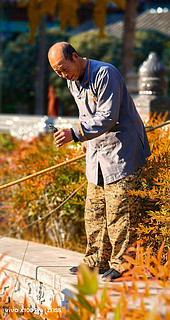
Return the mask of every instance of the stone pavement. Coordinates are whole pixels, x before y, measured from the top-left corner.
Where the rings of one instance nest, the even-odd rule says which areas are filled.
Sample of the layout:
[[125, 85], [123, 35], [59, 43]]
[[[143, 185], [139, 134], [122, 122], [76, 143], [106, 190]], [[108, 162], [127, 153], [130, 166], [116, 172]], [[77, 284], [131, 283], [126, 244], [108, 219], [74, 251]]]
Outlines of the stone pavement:
[[[69, 268], [80, 264], [83, 260], [83, 254], [72, 251], [38, 243], [10, 238], [4, 237], [0, 239], [0, 254], [6, 254], [0, 262], [0, 268], [7, 262], [8, 264], [0, 275], [0, 284], [3, 277], [7, 275], [10, 276], [5, 285], [1, 293], [3, 293], [13, 285], [12, 297], [18, 303], [23, 304], [24, 300], [25, 293], [31, 306], [36, 307], [39, 303], [50, 307], [55, 293], [60, 306], [67, 306], [68, 300], [64, 294], [72, 295], [70, 291], [74, 291], [72, 285], [77, 283], [77, 277], [69, 274]], [[154, 283], [150, 288], [150, 296], [143, 298], [147, 309], [150, 310], [155, 305], [159, 305], [161, 314], [166, 306], [159, 303], [158, 300], [158, 296], [162, 290], [156, 283]], [[112, 289], [115, 284], [109, 282], [110, 293], [112, 302], [117, 303], [120, 294], [113, 290]], [[139, 292], [144, 292], [144, 282], [138, 282], [137, 284]], [[101, 280], [101, 275], [99, 275], [99, 289], [98, 294], [100, 294], [104, 284]], [[134, 307], [134, 301], [132, 298], [128, 303], [129, 307]], [[140, 307], [140, 299], [135, 301], [135, 307]], [[126, 282], [129, 288], [132, 284], [130, 281]], [[122, 282], [117, 281], [116, 284], [122, 285]]]

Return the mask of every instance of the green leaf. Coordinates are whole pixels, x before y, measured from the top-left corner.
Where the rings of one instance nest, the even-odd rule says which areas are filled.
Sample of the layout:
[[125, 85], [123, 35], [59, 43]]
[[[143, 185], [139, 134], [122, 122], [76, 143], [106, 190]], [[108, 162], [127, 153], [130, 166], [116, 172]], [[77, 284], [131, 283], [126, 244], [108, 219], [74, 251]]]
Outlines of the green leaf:
[[79, 306], [78, 301], [66, 294], [66, 296], [70, 303], [71, 301], [75, 306], [76, 307], [78, 308]]
[[105, 306], [106, 300], [107, 286], [105, 285], [102, 292], [101, 298], [101, 302], [99, 306], [100, 310], [104, 310], [103, 309]]
[[[120, 304], [120, 301], [119, 301], [115, 310], [115, 313], [114, 320], [120, 320], [121, 318]], [[148, 320], [149, 320], [149, 319], [148, 318]]]
[[68, 319], [73, 320], [81, 320], [80, 315], [79, 316], [78, 312], [76, 312], [73, 308], [69, 307], [69, 312], [67, 313]]
[[94, 314], [95, 312], [95, 307], [92, 307], [83, 295], [79, 294], [76, 295], [78, 300], [84, 308], [88, 310], [89, 311]]
[[78, 285], [75, 285], [75, 286], [78, 290], [81, 293], [89, 295], [92, 295], [96, 293], [98, 289], [98, 288], [97, 269], [92, 271], [84, 264], [82, 264], [79, 266], [77, 278], [78, 278]]

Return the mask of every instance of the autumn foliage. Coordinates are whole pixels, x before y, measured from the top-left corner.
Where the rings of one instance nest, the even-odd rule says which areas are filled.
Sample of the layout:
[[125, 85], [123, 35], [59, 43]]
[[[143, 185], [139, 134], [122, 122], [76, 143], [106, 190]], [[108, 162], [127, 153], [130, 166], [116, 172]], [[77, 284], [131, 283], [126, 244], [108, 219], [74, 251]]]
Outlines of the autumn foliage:
[[[86, 4], [91, 2], [88, 0], [76, 0], [72, 1], [68, 0], [26, 0], [28, 1], [22, 0], [18, 0], [18, 6], [23, 7], [27, 7], [30, 31], [30, 42], [33, 43], [36, 32], [38, 27], [40, 23], [41, 16], [46, 15], [55, 16], [57, 10], [61, 29], [66, 29], [67, 25], [75, 28], [78, 26], [78, 10], [82, 4]], [[105, 21], [107, 4], [112, 1], [106, 0], [96, 0], [94, 10], [94, 20], [95, 24], [99, 27], [100, 33], [103, 36]], [[120, 8], [125, 11], [126, 4], [126, 0], [114, 0], [113, 2]]]
[[[143, 169], [141, 190], [133, 190], [129, 196], [135, 197], [137, 204], [134, 208], [138, 218], [133, 226], [135, 232], [140, 240], [129, 248], [124, 256], [124, 266], [125, 272], [118, 283], [107, 284], [99, 289], [97, 271], [90, 272], [83, 264], [79, 269], [78, 278], [78, 283], [75, 287], [73, 298], [69, 298], [69, 307], [68, 311], [58, 306], [55, 297], [52, 306], [58, 311], [47, 314], [45, 306], [40, 306], [43, 312], [38, 319], [78, 319], [82, 320], [91, 319], [107, 319], [110, 313], [114, 313], [114, 320], [132, 319], [155, 320], [169, 320], [169, 299], [168, 294], [170, 262], [170, 255], [168, 250], [169, 234], [169, 158], [169, 128], [166, 126], [147, 133], [152, 153], [147, 161], [147, 165]], [[63, 201], [69, 195], [85, 182], [85, 159], [69, 165], [1, 191], [1, 234], [10, 231], [15, 236], [29, 239], [30, 235], [36, 241], [48, 243], [50, 238], [52, 244], [65, 246], [67, 242], [73, 244], [69, 239], [76, 237], [78, 245], [77, 250], [84, 248], [85, 237], [83, 216], [85, 196], [85, 189], [84, 185], [62, 206], [51, 214], [47, 214], [56, 209]], [[1, 148], [0, 156], [1, 170], [1, 184], [11, 181], [81, 154], [81, 146], [72, 143], [57, 149], [54, 144], [52, 134], [45, 134], [34, 139], [30, 142], [22, 141], [4, 135], [0, 136]], [[10, 292], [5, 292], [0, 298], [0, 318], [4, 320], [24, 318], [25, 319], [37, 319], [37, 315], [33, 313], [18, 314], [12, 313], [5, 315], [3, 311], [7, 303], [7, 298]], [[147, 299], [152, 299], [150, 289], [157, 288], [156, 304], [148, 311]], [[146, 126], [153, 126], [164, 121], [166, 118], [153, 116]], [[113, 292], [118, 294], [116, 302], [112, 300]], [[139, 282], [143, 283], [142, 290], [138, 287]], [[24, 306], [29, 306], [25, 296]], [[3, 279], [0, 289], [7, 280]], [[11, 300], [11, 310], [15, 303]], [[27, 227], [31, 223], [31, 227]]]
[[[1, 193], [1, 205], [0, 209], [3, 219], [4, 231], [12, 232], [15, 237], [17, 235], [22, 238], [27, 237], [35, 241], [56, 245], [62, 247], [66, 242], [69, 246], [70, 240], [75, 241], [79, 247], [79, 243], [85, 241], [84, 230], [84, 222], [83, 218], [84, 214], [85, 191], [86, 185], [84, 185], [73, 197], [57, 210], [64, 200], [69, 196], [86, 181], [85, 176], [85, 159], [73, 163], [73, 164], [47, 173], [4, 190]], [[45, 134], [40, 137], [34, 139], [30, 142], [20, 141], [11, 137], [7, 137], [6, 140], [11, 140], [11, 151], [9, 154], [8, 147], [2, 146], [0, 160], [2, 169], [0, 174], [1, 178], [1, 184], [18, 179], [22, 177], [49, 167], [67, 160], [79, 155], [81, 151], [80, 145], [76, 146], [74, 144], [70, 144], [59, 149], [56, 149], [52, 134]], [[53, 214], [48, 214], [53, 210]]]
[[[143, 168], [142, 179], [142, 185], [141, 190], [130, 192], [137, 197], [139, 206], [138, 208], [139, 212], [138, 219], [134, 227], [139, 239], [142, 239], [147, 246], [152, 246], [157, 251], [162, 242], [165, 242], [165, 247], [168, 247], [169, 243], [170, 209], [170, 174], [169, 170], [170, 166], [170, 127], [162, 127], [147, 133], [151, 150], [151, 155], [147, 161], [147, 165]], [[153, 116], [147, 125], [153, 127], [165, 120], [165, 117], [157, 116], [159, 117]]]
[[[1, 202], [0, 210], [1, 222], [1, 235], [11, 231], [13, 236], [68, 248], [84, 252], [86, 240], [84, 226], [84, 206], [86, 194], [86, 187], [85, 168], [85, 160], [83, 159], [71, 164], [11, 187], [0, 192]], [[169, 135], [169, 128], [166, 126], [147, 133], [151, 149], [151, 155], [147, 161], [147, 165], [143, 168], [141, 189], [137, 191], [135, 190], [129, 195], [134, 197], [134, 216], [132, 227], [137, 238], [142, 240], [143, 244], [153, 248], [153, 252], [157, 252], [163, 241], [166, 249], [169, 242], [169, 223], [170, 219], [169, 204], [170, 206], [169, 183], [170, 178], [169, 169], [170, 150]], [[52, 134], [45, 134], [32, 140], [31, 142], [21, 141], [9, 136], [1, 138], [1, 144], [0, 157], [1, 169], [0, 173], [1, 185], [28, 175], [81, 154], [81, 145], [72, 143], [57, 149], [54, 143]], [[164, 118], [158, 117], [153, 117], [147, 125], [153, 126], [164, 121]], [[62, 205], [63, 201], [73, 193], [80, 187], [79, 190]]]

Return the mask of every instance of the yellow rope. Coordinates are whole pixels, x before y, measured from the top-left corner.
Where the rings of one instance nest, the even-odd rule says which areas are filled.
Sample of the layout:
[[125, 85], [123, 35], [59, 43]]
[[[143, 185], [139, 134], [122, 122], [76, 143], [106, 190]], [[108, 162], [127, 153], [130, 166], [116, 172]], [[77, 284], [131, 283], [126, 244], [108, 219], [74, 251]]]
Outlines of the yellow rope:
[[151, 126], [145, 127], [146, 131], [147, 132], [152, 131], [156, 129], [164, 126], [170, 124], [170, 120], [167, 120], [166, 122], [156, 125], [155, 127]]
[[[79, 156], [71, 159], [59, 164], [53, 166], [40, 171], [22, 178], [9, 183], [5, 184], [1, 186], [0, 185], [0, 190], [4, 189], [19, 183], [37, 176], [53, 170], [55, 169], [71, 163], [75, 161], [79, 160], [85, 157], [85, 154], [83, 154]], [[151, 126], [147, 127], [146, 128], [147, 133], [148, 132], [156, 129], [163, 126], [170, 124], [170, 120], [169, 120], [165, 122], [157, 125], [154, 127]]]
[[1, 186], [0, 185], [0, 190], [1, 190], [14, 185], [24, 181], [32, 178], [45, 173], [53, 170], [63, 166], [69, 164], [73, 162], [81, 159], [85, 157], [85, 154], [83, 154], [79, 156], [63, 162], [53, 166], [40, 171], [35, 173], [22, 178], [9, 183], [5, 184]]

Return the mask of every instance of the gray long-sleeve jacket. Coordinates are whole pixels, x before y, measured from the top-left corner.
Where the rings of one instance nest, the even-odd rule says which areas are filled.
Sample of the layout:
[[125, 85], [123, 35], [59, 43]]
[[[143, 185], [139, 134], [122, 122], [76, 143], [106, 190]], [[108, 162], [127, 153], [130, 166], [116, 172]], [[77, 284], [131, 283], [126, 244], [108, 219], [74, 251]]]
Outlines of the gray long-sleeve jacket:
[[82, 82], [76, 81], [68, 81], [68, 87], [75, 100], [79, 110], [79, 117], [80, 123], [72, 128], [76, 137], [82, 142], [88, 139], [88, 144], [86, 156], [86, 172], [88, 181], [98, 185], [98, 165], [100, 164], [105, 184], [108, 184], [123, 178], [132, 173], [139, 167], [147, 163], [145, 159], [150, 155], [150, 150], [144, 126], [140, 117], [136, 109], [132, 99], [127, 90], [124, 82], [119, 72], [114, 66], [107, 63], [91, 60], [87, 60], [86, 68]]

